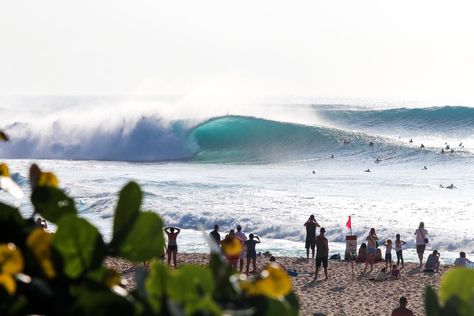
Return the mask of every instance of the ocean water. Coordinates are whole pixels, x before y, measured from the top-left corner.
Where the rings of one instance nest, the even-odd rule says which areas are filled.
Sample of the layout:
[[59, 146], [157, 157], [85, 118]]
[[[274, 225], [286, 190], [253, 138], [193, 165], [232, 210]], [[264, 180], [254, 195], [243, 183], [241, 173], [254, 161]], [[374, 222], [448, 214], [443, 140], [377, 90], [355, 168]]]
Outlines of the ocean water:
[[[352, 216], [353, 231], [361, 244], [371, 227], [376, 228], [380, 240], [393, 239], [398, 232], [407, 243], [405, 255], [409, 260], [415, 260], [414, 231], [423, 220], [429, 233], [429, 249], [439, 249], [445, 262], [451, 262], [460, 250], [474, 256], [473, 214], [474, 172], [474, 108], [457, 106], [411, 108], [407, 107], [363, 105], [315, 105], [310, 102], [294, 104], [284, 103], [241, 107], [234, 110], [186, 111], [175, 101], [153, 99], [125, 101], [112, 98], [55, 98], [0, 99], [1, 124], [13, 140], [0, 146], [0, 157], [9, 164], [14, 179], [28, 193], [27, 171], [30, 162], [36, 162], [44, 169], [54, 171], [60, 179], [61, 185], [76, 201], [80, 214], [98, 226], [106, 238], [110, 237], [116, 193], [127, 181], [136, 180], [144, 191], [143, 208], [161, 214], [166, 224], [184, 228], [178, 240], [180, 251], [205, 252], [208, 248], [202, 236], [218, 223], [223, 233], [241, 223], [245, 232], [261, 236], [259, 251], [270, 251], [277, 255], [304, 256], [305, 221], [312, 213], [326, 229], [331, 253], [343, 253], [348, 214]], [[0, 198], [18, 206], [27, 217], [31, 212], [27, 199], [16, 201], [1, 192]], [[180, 109], [179, 113], [171, 111], [164, 105], [171, 104]], [[440, 153], [448, 145], [455, 150]], [[453, 183], [456, 189], [440, 188]]]

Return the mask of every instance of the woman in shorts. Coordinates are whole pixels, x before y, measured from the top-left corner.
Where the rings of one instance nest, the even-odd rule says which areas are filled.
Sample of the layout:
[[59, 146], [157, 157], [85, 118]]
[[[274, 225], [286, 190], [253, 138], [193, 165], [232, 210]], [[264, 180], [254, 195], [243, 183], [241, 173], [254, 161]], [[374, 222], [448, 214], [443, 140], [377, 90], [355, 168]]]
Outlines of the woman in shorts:
[[366, 239], [367, 241], [367, 258], [365, 262], [365, 267], [364, 272], [366, 272], [368, 264], [370, 264], [370, 272], [372, 272], [373, 268], [374, 261], [377, 250], [377, 242], [378, 238], [375, 231], [375, 228], [371, 228], [369, 234]]

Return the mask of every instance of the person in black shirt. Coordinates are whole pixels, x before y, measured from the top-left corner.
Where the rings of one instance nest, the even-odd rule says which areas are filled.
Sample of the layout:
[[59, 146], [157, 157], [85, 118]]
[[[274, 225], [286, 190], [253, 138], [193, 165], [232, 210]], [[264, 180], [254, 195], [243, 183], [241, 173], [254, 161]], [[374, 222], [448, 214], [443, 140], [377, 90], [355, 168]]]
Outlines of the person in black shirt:
[[212, 240], [214, 240], [217, 246], [220, 246], [221, 240], [220, 234], [218, 233], [219, 227], [220, 226], [216, 224], [213, 231], [211, 231], [209, 235]]
[[328, 241], [326, 237], [324, 236], [325, 232], [325, 228], [321, 228], [320, 230], [320, 234], [316, 239], [316, 246], [317, 250], [316, 255], [316, 263], [315, 280], [317, 279], [319, 267], [322, 265], [324, 267], [325, 277], [326, 281], [328, 278], [327, 270], [328, 264]]
[[312, 257], [314, 260], [315, 250], [316, 231], [316, 227], [320, 227], [320, 226], [315, 219], [315, 215], [311, 215], [307, 221], [304, 225], [306, 228], [306, 240], [305, 245], [307, 256], [308, 259], [309, 257], [309, 250], [311, 247], [312, 253]]

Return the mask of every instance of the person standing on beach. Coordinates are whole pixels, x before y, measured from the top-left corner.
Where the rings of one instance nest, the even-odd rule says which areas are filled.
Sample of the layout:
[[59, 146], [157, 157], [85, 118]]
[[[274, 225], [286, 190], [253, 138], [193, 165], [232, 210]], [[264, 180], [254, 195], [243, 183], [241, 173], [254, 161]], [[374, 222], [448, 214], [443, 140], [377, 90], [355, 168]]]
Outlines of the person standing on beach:
[[172, 257], [173, 261], [173, 265], [176, 270], [177, 266], [176, 258], [177, 254], [177, 240], [176, 242], [177, 237], [180, 232], [180, 228], [169, 227], [164, 228], [164, 230], [167, 235], [168, 239], [167, 256], [168, 265], [170, 265], [171, 259]]
[[390, 264], [390, 272], [392, 269], [392, 243], [391, 239], [386, 240], [383, 245], [386, 247], [385, 258], [386, 267], [386, 271], [388, 271], [388, 267]]
[[391, 316], [412, 316], [414, 315], [412, 311], [411, 310], [406, 308], [406, 307], [408, 303], [407, 299], [405, 297], [401, 297], [399, 301], [400, 306], [397, 308], [393, 310]]
[[253, 273], [256, 272], [256, 260], [257, 256], [256, 251], [256, 244], [261, 242], [258, 236], [254, 235], [255, 234], [250, 234], [249, 236], [249, 240], [245, 241], [245, 246], [247, 250], [246, 259], [247, 259], [246, 264], [246, 275], [248, 275], [249, 273], [250, 260], [253, 264]]
[[309, 259], [309, 250], [311, 247], [312, 253], [312, 257], [314, 260], [315, 252], [316, 231], [316, 227], [320, 227], [320, 226], [315, 219], [315, 215], [311, 215], [304, 225], [306, 228], [306, 237], [305, 246], [307, 255], [307, 259]]
[[213, 231], [211, 231], [209, 235], [212, 240], [214, 240], [217, 246], [220, 246], [221, 241], [221, 237], [219, 233], [218, 234], [219, 226], [220, 225], [216, 224]]
[[397, 234], [396, 237], [395, 244], [395, 248], [397, 259], [397, 267], [399, 264], [401, 260], [402, 268], [404, 268], [403, 253], [403, 248], [402, 246], [406, 244], [406, 242], [400, 239], [400, 234]]
[[324, 269], [325, 276], [325, 280], [329, 279], [328, 278], [327, 268], [328, 266], [328, 254], [329, 250], [328, 245], [328, 241], [326, 237], [324, 236], [325, 232], [325, 228], [324, 227], [320, 229], [320, 233], [318, 237], [316, 239], [316, 263], [315, 280], [317, 280], [318, 273], [321, 266], [322, 265]]
[[428, 231], [424, 228], [424, 222], [420, 222], [419, 227], [415, 232], [416, 238], [416, 249], [418, 256], [420, 264], [419, 267], [420, 269], [423, 268], [423, 258], [424, 252], [426, 248], [426, 244], [428, 243], [428, 240], [426, 236], [428, 235]]
[[241, 225], [237, 225], [237, 231], [235, 234], [235, 235], [241, 242], [243, 246], [239, 258], [239, 272], [242, 273], [243, 268], [244, 260], [246, 257], [246, 249], [244, 246], [247, 239], [246, 235], [242, 232], [242, 228]]
[[378, 238], [375, 231], [375, 228], [371, 228], [371, 229], [367, 238], [366, 237], [367, 243], [367, 258], [365, 264], [364, 272], [366, 272], [368, 264], [370, 264], [370, 272], [372, 272], [373, 268], [374, 261], [377, 250], [377, 242]]

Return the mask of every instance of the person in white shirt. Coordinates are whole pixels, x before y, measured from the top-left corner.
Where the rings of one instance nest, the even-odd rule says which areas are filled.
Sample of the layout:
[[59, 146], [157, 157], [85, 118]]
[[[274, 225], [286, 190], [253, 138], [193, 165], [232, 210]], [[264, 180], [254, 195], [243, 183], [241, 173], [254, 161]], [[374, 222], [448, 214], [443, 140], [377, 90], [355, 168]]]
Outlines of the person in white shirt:
[[420, 264], [420, 269], [424, 267], [422, 262], [424, 253], [428, 239], [427, 238], [428, 232], [424, 227], [424, 223], [420, 221], [419, 228], [415, 231], [416, 239], [416, 248]]
[[460, 252], [460, 257], [456, 259], [455, 259], [454, 263], [455, 267], [467, 267], [467, 264], [473, 264], [471, 263], [473, 262], [466, 258], [466, 253], [464, 252]]

